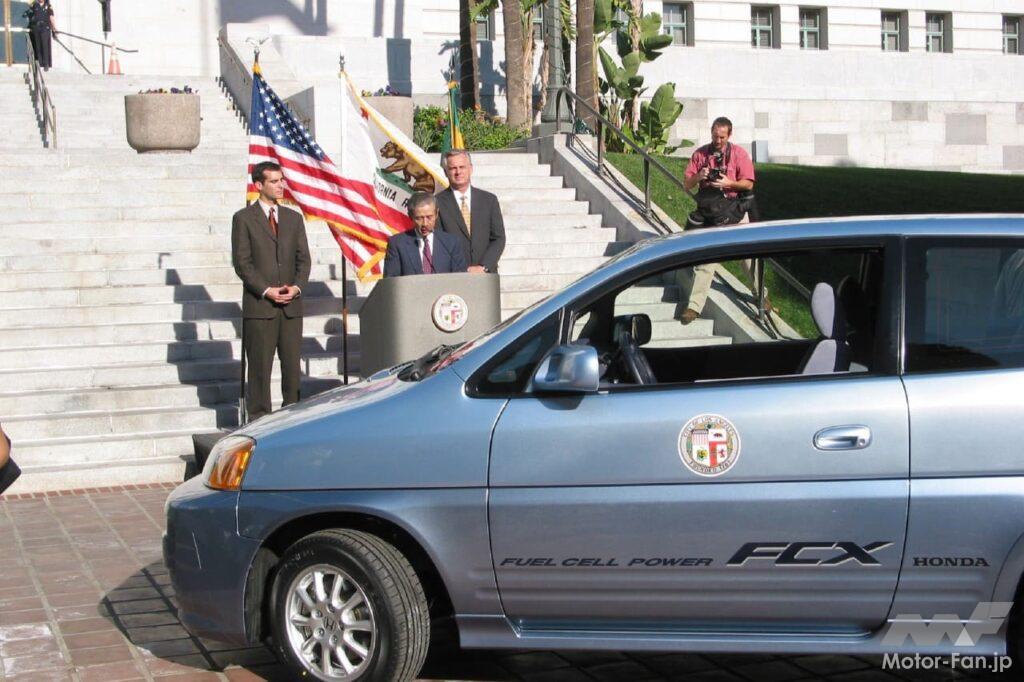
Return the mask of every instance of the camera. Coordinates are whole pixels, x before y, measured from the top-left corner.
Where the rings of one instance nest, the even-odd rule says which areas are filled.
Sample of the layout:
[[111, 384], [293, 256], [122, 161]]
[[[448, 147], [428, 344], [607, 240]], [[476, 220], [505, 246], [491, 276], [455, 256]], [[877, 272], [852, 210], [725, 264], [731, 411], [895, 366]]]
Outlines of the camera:
[[710, 167], [710, 163], [708, 164], [709, 170], [707, 181], [711, 182], [715, 182], [723, 178], [725, 175], [724, 155], [721, 151], [717, 150], [712, 153], [711, 158], [715, 163], [715, 167]]

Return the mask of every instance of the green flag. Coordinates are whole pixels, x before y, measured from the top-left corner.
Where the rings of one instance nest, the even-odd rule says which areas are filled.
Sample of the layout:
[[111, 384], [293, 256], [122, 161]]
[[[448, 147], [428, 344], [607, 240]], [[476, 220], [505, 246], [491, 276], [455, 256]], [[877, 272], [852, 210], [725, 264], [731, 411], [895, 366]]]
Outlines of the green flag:
[[459, 118], [458, 102], [460, 98], [458, 84], [454, 81], [448, 82], [448, 113], [447, 124], [445, 128], [445, 134], [441, 146], [442, 153], [446, 152], [452, 149], [464, 149], [465, 146], [460, 126]]

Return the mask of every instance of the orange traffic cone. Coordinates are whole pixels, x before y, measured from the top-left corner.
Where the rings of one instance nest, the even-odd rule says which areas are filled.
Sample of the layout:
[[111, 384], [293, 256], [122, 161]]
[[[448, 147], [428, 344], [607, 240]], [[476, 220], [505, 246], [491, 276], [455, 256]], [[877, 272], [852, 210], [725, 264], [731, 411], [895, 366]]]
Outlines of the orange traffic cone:
[[116, 44], [112, 44], [111, 51], [107, 71], [107, 75], [123, 75], [117, 51]]

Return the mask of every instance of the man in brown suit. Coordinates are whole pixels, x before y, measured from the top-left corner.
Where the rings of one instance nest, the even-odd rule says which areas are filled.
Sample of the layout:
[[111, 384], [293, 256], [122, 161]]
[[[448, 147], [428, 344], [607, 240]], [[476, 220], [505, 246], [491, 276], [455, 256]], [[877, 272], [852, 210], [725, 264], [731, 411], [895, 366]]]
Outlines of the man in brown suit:
[[264, 161], [253, 168], [252, 179], [259, 193], [258, 200], [234, 214], [232, 224], [232, 263], [243, 284], [243, 317], [245, 350], [248, 361], [246, 409], [251, 421], [271, 412], [270, 381], [275, 350], [281, 363], [283, 406], [298, 402], [300, 383], [300, 350], [302, 338], [302, 289], [308, 284], [311, 262], [303, 219], [297, 212], [279, 206], [278, 201], [284, 196], [285, 182], [280, 165]]

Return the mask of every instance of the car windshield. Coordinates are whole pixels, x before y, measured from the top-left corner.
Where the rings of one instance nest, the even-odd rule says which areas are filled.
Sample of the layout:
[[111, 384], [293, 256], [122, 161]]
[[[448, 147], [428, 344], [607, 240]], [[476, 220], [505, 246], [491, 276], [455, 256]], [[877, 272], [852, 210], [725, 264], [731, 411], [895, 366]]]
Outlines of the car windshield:
[[538, 307], [550, 299], [554, 292], [521, 310], [477, 337], [467, 342], [456, 344], [438, 346], [415, 360], [404, 364], [398, 372], [398, 379], [406, 381], [419, 381], [453, 364], [467, 355], [473, 350], [481, 346], [517, 320], [524, 314]]
[[[484, 344], [522, 316], [550, 300], [557, 292], [552, 292], [470, 341], [456, 344], [438, 346], [417, 359], [398, 366], [398, 379], [405, 381], [419, 381], [453, 364]], [[640, 250], [646, 243], [640, 242], [603, 262], [592, 270], [584, 274], [565, 287], [571, 286], [593, 273], [602, 269]]]

